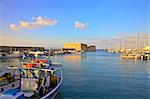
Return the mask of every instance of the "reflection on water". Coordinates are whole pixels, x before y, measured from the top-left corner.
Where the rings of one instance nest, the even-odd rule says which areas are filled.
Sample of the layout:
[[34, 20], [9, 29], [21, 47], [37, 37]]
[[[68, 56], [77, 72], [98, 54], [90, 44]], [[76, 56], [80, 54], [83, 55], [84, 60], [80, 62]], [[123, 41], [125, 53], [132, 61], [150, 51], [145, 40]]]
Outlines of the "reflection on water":
[[9, 59], [0, 59], [0, 68], [1, 68], [12, 65], [18, 65], [20, 61], [20, 59], [18, 58], [11, 58]]
[[5, 63], [9, 61], [10, 60], [4, 59], [0, 59], [0, 63]]
[[[99, 52], [94, 52], [84, 53], [80, 55], [65, 55], [55, 56], [52, 60], [52, 61], [56, 61], [62, 63], [64, 71], [63, 76], [64, 77], [62, 86], [56, 99], [86, 99], [150, 99], [150, 62], [146, 61], [134, 60], [124, 60], [120, 59], [118, 54], [114, 54], [108, 53], [101, 51], [97, 51]], [[18, 58], [13, 60], [0, 60], [1, 63], [0, 66], [2, 66], [2, 64], [14, 64], [19, 62]]]
[[81, 55], [57, 56], [56, 60], [63, 63], [64, 73], [64, 78], [63, 85], [61, 89], [62, 94], [64, 99], [70, 99], [70, 97], [74, 99], [126, 99], [149, 99], [150, 97], [150, 80], [149, 78], [150, 62], [137, 60], [122, 60], [120, 59], [118, 54], [114, 54], [103, 52], [99, 52], [91, 53], [93, 52], [89, 53], [85, 53]]
[[55, 97], [54, 99], [62, 99], [62, 93], [58, 92]]
[[64, 57], [64, 62], [72, 67], [75, 67], [73, 68], [79, 71], [81, 68], [80, 69], [81, 63], [82, 58], [81, 55], [67, 55], [65, 56]]
[[[84, 57], [78, 54], [74, 54], [76, 55], [68, 55], [58, 56], [54, 56], [54, 60], [53, 58], [54, 61], [58, 61], [62, 63], [64, 66], [64, 63], [68, 65], [69, 66], [71, 66], [69, 67], [75, 70], [81, 70], [81, 69], [80, 65], [81, 67], [82, 57]], [[72, 68], [73, 67], [75, 68]]]
[[64, 58], [64, 62], [65, 62], [76, 65], [80, 65], [81, 61], [81, 57], [82, 59], [81, 55], [65, 55]]

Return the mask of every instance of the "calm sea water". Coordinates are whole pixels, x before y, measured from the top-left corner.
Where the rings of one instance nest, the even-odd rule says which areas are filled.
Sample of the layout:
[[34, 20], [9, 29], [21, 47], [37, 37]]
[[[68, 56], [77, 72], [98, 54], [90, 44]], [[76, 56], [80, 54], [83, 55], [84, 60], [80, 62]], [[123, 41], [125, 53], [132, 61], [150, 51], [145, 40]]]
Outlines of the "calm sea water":
[[[59, 62], [61, 62], [63, 65], [64, 74], [64, 78], [62, 86], [59, 92], [62, 96], [63, 99], [150, 99], [150, 62], [146, 61], [134, 60], [123, 60], [119, 58], [119, 54], [109, 53], [100, 50], [96, 52], [90, 52], [84, 53], [81, 55], [69, 55], [55, 56], [52, 60]], [[2, 67], [6, 65], [19, 63], [19, 59], [10, 59], [8, 60], [0, 60], [0, 66]]]

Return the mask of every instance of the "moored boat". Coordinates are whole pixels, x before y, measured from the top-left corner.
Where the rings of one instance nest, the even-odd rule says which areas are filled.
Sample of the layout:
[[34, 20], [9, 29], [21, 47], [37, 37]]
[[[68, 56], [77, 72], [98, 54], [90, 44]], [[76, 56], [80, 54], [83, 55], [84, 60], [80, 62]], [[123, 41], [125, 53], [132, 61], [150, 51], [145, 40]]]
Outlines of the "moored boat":
[[21, 69], [22, 72], [21, 83], [22, 88], [20, 89], [24, 92], [25, 96], [25, 97], [30, 98], [42, 98], [40, 99], [52, 98], [54, 97], [57, 91], [61, 85], [62, 83], [62, 66], [55, 66], [42, 64], [36, 63], [23, 63]]
[[15, 76], [15, 73], [18, 72], [18, 75], [20, 72], [17, 71], [19, 71], [20, 70], [16, 69], [12, 71], [12, 70], [6, 68], [2, 70], [1, 69], [0, 76], [0, 99], [24, 99], [24, 93], [20, 91], [21, 85], [20, 86], [21, 82], [20, 75]]
[[141, 54], [122, 54], [120, 57], [123, 59], [140, 59], [141, 58]]
[[[55, 95], [56, 95], [58, 90], [62, 83], [63, 78], [62, 73], [62, 65], [60, 64], [54, 64], [54, 66], [50, 60], [45, 60], [40, 59], [36, 60], [32, 60], [31, 62], [21, 62], [21, 65], [19, 66], [9, 66], [6, 68], [12, 70], [13, 73], [15, 70], [19, 70], [18, 75], [17, 73], [14, 75], [12, 75], [21, 79], [18, 82], [18, 87], [16, 88], [20, 90], [14, 91], [17, 93], [13, 93], [14, 88], [8, 88], [10, 89], [0, 95], [0, 99], [1, 97], [3, 98], [10, 99], [10, 98], [14, 99], [18, 99], [17, 96], [12, 96], [14, 95], [18, 95], [19, 92], [21, 97], [21, 95], [23, 95], [21, 99], [27, 98], [32, 99], [30, 98], [39, 99], [48, 99], [46, 98], [54, 99]], [[7, 96], [3, 94], [6, 93], [8, 93], [7, 98], [6, 97]], [[10, 95], [11, 94], [13, 95]]]

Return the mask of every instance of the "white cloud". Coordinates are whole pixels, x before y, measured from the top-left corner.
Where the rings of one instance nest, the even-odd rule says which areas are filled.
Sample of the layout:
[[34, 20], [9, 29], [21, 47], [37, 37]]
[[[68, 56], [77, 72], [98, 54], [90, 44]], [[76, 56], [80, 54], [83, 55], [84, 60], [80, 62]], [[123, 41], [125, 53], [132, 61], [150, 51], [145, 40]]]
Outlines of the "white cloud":
[[31, 24], [29, 22], [25, 21], [20, 21], [19, 24], [20, 22], [20, 27], [25, 28], [32, 28]]
[[50, 19], [42, 17], [43, 16], [39, 16], [37, 17], [33, 17], [32, 19], [33, 21], [32, 22], [24, 21], [19, 21], [19, 22], [18, 26], [17, 24], [12, 24], [8, 26], [13, 30], [27, 29], [31, 29], [36, 27], [47, 26], [52, 26], [58, 23], [58, 21], [54, 19]]
[[87, 23], [82, 23], [78, 21], [77, 20], [74, 24], [74, 27], [81, 30], [86, 29], [88, 25]]
[[35, 23], [32, 24], [35, 25], [33, 24], [38, 25], [45, 26], [43, 25], [47, 26], [45, 25], [50, 25], [50, 26], [54, 25], [58, 23], [58, 21], [53, 19], [47, 19], [40, 16], [35, 19], [36, 20]]
[[12, 30], [17, 30], [18, 28], [15, 24], [11, 24], [10, 26], [9, 24], [9, 28], [14, 29]]

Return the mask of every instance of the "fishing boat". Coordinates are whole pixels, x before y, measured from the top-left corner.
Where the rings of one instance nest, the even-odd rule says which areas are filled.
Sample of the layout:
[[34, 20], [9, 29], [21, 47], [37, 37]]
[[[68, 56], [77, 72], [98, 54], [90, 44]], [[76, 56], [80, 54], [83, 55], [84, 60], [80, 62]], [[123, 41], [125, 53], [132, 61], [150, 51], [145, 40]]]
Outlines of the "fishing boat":
[[53, 62], [49, 59], [32, 59], [31, 63], [32, 62], [39, 63], [43, 63], [48, 64], [54, 66], [61, 66], [62, 64], [57, 62]]
[[53, 99], [55, 96], [58, 90], [62, 83], [63, 78], [62, 75], [62, 66], [56, 66], [56, 65], [54, 66], [49, 64], [41, 63], [23, 63], [20, 69], [22, 73], [21, 82], [21, 91], [24, 92], [24, 96], [27, 98], [40, 98], [42, 99], [51, 98]]
[[[28, 98], [31, 99], [54, 99], [62, 83], [63, 78], [62, 73], [62, 65], [60, 64], [51, 64], [53, 63], [49, 60], [45, 60], [40, 59], [36, 60], [32, 60], [31, 62], [22, 62], [20, 66], [8, 66], [7, 68], [11, 70], [12, 70], [13, 73], [15, 69], [21, 71], [18, 74], [14, 75], [12, 75], [20, 78], [18, 87], [14, 89], [15, 88], [9, 88], [9, 90], [11, 90], [6, 93], [11, 93], [12, 95], [7, 95], [2, 94], [0, 95], [0, 99], [2, 98], [6, 99], [10, 99], [10, 98], [14, 99], [18, 99], [18, 98], [14, 97], [13, 94], [17, 95], [19, 94], [15, 94], [20, 92], [21, 98], [19, 98], [20, 99]], [[17, 90], [18, 89], [20, 90]], [[23, 93], [23, 96], [22, 95]], [[5, 95], [5, 98], [4, 97]]]

